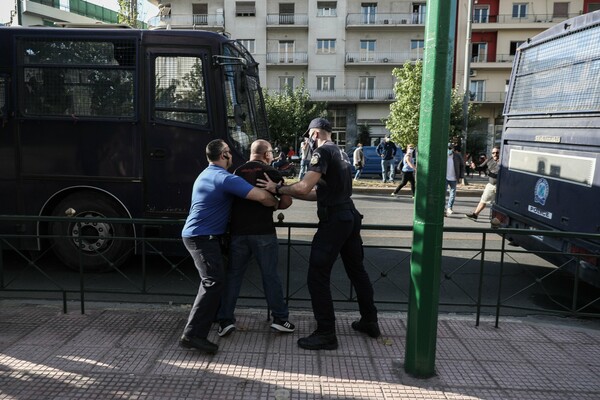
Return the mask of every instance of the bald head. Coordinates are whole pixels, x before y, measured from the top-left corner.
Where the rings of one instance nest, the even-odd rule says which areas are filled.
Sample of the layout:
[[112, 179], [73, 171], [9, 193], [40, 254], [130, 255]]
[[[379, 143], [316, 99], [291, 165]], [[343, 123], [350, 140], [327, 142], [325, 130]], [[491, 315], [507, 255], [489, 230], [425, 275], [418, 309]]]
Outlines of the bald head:
[[262, 161], [269, 164], [273, 161], [273, 152], [271, 144], [267, 141], [262, 139], [258, 139], [252, 143], [251, 147], [251, 151], [250, 160], [257, 161]]

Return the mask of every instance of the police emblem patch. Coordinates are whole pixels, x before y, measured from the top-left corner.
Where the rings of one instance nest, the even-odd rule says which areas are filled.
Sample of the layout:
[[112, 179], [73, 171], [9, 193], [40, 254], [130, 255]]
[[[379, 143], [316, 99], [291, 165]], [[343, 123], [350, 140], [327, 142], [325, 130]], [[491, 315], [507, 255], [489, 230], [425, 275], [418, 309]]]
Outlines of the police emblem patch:
[[549, 193], [549, 186], [548, 181], [544, 178], [540, 178], [537, 182], [534, 189], [534, 202], [541, 204], [542, 206], [546, 204], [545, 203], [548, 197]]
[[317, 165], [319, 161], [319, 154], [315, 153], [312, 157], [310, 161], [310, 165]]

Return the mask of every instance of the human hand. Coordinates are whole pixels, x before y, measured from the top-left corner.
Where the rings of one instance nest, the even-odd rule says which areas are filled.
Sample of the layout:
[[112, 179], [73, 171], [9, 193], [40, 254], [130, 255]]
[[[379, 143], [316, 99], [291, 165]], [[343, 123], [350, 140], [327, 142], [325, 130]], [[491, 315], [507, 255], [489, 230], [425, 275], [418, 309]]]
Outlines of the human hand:
[[274, 194], [276, 193], [276, 183], [269, 178], [268, 174], [264, 173], [265, 179], [263, 179], [257, 178], [256, 185], [257, 187], [265, 189], [270, 192]]

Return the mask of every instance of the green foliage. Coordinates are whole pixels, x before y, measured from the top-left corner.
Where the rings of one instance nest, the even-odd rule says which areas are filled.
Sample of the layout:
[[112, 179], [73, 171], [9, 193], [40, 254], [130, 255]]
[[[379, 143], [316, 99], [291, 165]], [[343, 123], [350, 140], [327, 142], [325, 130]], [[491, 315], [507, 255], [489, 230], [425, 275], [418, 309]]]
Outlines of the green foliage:
[[[405, 145], [409, 143], [418, 144], [418, 139], [421, 97], [421, 84], [423, 72], [422, 62], [418, 61], [415, 63], [407, 62], [400, 68], [394, 68], [392, 73], [396, 79], [394, 90], [396, 101], [390, 105], [390, 114], [386, 122], [386, 127], [391, 133], [391, 138], [396, 144]], [[451, 94], [451, 108], [450, 125], [448, 131], [448, 141], [453, 137], [462, 137], [463, 117], [463, 95], [454, 89]], [[480, 118], [474, 115], [479, 107], [469, 102], [468, 111], [468, 126], [472, 127], [479, 122]]]
[[357, 143], [361, 143], [366, 146], [370, 145], [370, 143], [371, 127], [367, 124], [363, 124], [358, 127], [358, 138]]
[[138, 28], [138, 11], [139, 5], [136, 0], [118, 0], [119, 7], [118, 18], [118, 22], [122, 24], [126, 24], [134, 28]]
[[311, 102], [309, 93], [302, 80], [301, 84], [294, 89], [288, 88], [285, 92], [270, 94], [265, 90], [264, 97], [269, 128], [270, 136], [273, 143], [285, 144], [285, 143], [294, 145], [303, 134], [311, 120], [317, 117], [326, 115], [327, 104], [323, 102]]

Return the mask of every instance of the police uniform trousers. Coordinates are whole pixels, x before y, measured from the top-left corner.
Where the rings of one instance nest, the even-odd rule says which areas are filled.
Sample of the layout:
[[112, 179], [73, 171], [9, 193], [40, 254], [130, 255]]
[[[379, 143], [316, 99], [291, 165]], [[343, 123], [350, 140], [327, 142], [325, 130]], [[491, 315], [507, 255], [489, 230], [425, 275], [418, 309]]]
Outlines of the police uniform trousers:
[[363, 216], [351, 205], [352, 207], [328, 208], [325, 217], [319, 215], [320, 220], [317, 231], [312, 241], [307, 282], [312, 304], [313, 311], [317, 324], [317, 332], [335, 332], [335, 317], [331, 292], [330, 279], [333, 265], [339, 253], [341, 256], [345, 270], [356, 292], [360, 313], [363, 320], [367, 322], [377, 322], [377, 310], [374, 304], [374, 295], [372, 285], [363, 263], [364, 254], [360, 232]]

